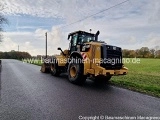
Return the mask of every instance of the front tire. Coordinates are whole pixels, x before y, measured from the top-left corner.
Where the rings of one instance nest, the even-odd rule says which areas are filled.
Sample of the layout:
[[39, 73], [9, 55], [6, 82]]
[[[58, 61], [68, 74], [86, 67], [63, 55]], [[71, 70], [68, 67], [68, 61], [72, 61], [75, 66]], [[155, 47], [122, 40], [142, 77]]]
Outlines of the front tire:
[[69, 64], [67, 72], [68, 74], [68, 78], [70, 82], [75, 84], [80, 85], [84, 84], [86, 80], [86, 76], [83, 75], [84, 67], [83, 69], [83, 64], [81, 63], [76, 63], [75, 61], [71, 60], [71, 62]]

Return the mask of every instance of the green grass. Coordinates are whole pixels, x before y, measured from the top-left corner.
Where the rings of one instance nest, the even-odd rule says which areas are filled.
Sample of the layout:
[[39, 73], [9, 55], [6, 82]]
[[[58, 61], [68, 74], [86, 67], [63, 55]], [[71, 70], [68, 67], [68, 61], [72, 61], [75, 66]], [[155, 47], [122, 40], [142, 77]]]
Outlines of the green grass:
[[23, 59], [25, 60], [21, 60], [21, 61], [32, 64], [40, 66], [42, 65], [42, 61], [38, 59]]
[[32, 63], [35, 65], [41, 66], [43, 64], [39, 61], [38, 63]]
[[125, 76], [116, 76], [112, 77], [111, 82], [113, 85], [117, 85], [129, 89], [137, 91], [151, 95], [155, 96], [160, 97], [160, 59], [142, 59], [141, 57], [139, 64], [133, 63], [126, 63], [125, 66], [129, 69], [129, 73]]

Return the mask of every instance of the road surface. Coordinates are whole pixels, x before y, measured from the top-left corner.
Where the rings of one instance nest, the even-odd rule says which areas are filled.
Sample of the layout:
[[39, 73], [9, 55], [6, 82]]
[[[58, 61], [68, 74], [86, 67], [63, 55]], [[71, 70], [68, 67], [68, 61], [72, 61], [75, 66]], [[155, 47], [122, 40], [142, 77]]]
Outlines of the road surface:
[[2, 69], [0, 82], [1, 84], [1, 93], [0, 116], [0, 120], [86, 120], [92, 120], [95, 115], [98, 119], [102, 119], [119, 116], [124, 117], [123, 119], [127, 117], [147, 117], [160, 116], [160, 99], [128, 90], [116, 87], [110, 85], [102, 86], [96, 86], [93, 82], [88, 80], [84, 86], [78, 86], [70, 83], [67, 79], [66, 75], [62, 75], [61, 77], [54, 77], [49, 74], [45, 74], [40, 72], [40, 67], [38, 66], [25, 63], [15, 60], [2, 60]]

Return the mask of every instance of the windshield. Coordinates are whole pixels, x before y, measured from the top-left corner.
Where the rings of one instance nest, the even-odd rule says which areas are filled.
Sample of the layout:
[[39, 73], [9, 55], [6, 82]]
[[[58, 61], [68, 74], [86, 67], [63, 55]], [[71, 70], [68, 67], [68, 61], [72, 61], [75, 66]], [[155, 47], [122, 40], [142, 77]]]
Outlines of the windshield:
[[82, 34], [80, 35], [79, 36], [79, 41], [82, 43], [91, 42], [89, 41], [94, 41], [95, 39], [96, 38], [92, 35], [88, 34]]

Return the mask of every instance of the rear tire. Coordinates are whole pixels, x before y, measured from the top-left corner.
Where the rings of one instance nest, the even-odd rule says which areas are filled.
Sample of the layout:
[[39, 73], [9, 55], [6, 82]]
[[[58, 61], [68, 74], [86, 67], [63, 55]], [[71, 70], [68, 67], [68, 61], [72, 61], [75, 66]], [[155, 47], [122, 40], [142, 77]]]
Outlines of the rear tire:
[[43, 73], [49, 73], [50, 71], [49, 65], [48, 65], [45, 63], [43, 63], [41, 67], [41, 70], [39, 70]]
[[56, 60], [53, 60], [55, 61], [51, 64], [50, 69], [50, 71], [53, 76], [59, 76], [60, 74], [60, 70], [58, 66], [58, 64]]
[[83, 64], [81, 63], [76, 63], [75, 61], [71, 60], [68, 66], [68, 71], [67, 69], [68, 77], [69, 81], [74, 84], [81, 85], [83, 85], [84, 84], [86, 80], [86, 76], [83, 75], [84, 67], [83, 69]]

